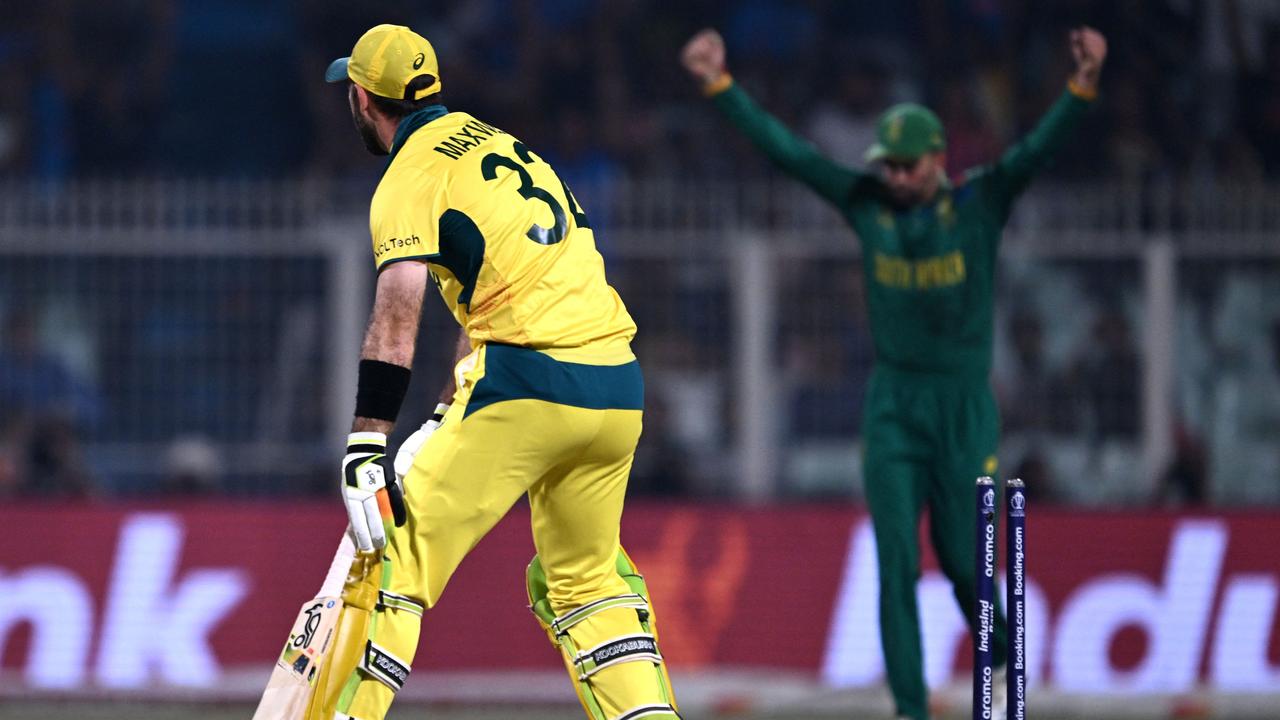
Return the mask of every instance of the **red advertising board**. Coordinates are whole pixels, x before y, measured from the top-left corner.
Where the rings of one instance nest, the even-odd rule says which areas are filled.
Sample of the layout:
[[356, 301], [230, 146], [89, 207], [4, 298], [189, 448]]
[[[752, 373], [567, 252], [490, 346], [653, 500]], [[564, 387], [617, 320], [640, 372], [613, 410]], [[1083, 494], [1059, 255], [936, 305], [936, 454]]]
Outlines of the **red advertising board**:
[[[343, 514], [331, 504], [193, 504], [124, 507], [9, 505], [0, 510], [0, 667], [18, 673], [31, 688], [209, 686], [228, 668], [269, 664], [280, 647], [299, 605], [316, 591], [343, 529]], [[1030, 515], [1028, 537], [1030, 680], [1071, 692], [1180, 692], [1206, 686], [1227, 691], [1280, 692], [1280, 632], [1276, 622], [1280, 592], [1280, 514], [1252, 513], [1201, 515], [1166, 513], [1090, 514], [1047, 510]], [[809, 671], [833, 685], [854, 687], [881, 683], [873, 535], [864, 514], [848, 507], [808, 506], [742, 509], [718, 506], [632, 504], [625, 519], [624, 542], [649, 582], [657, 607], [664, 653], [675, 667], [765, 667]], [[533, 552], [526, 509], [516, 508], [463, 564], [437, 607], [428, 613], [415, 669], [556, 669], [559, 660], [524, 605], [523, 570]], [[929, 552], [925, 553], [919, 596], [929, 682], [947, 682], [967, 672], [969, 651], [963, 621]]]

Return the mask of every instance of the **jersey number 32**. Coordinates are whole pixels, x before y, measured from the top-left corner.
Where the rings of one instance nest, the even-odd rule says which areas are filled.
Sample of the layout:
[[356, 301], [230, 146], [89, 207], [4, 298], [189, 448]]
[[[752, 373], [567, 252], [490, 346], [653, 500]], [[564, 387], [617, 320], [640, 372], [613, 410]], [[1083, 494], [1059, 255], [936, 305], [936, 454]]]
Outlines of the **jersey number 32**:
[[[538, 200], [546, 204], [552, 212], [555, 224], [549, 229], [535, 223], [528, 230], [526, 234], [529, 239], [541, 245], [552, 245], [562, 241], [568, 230], [567, 219], [563, 205], [547, 190], [535, 185], [531, 176], [524, 166], [541, 161], [523, 143], [515, 142], [513, 148], [523, 165], [512, 158], [496, 153], [490, 153], [481, 160], [481, 171], [484, 179], [489, 182], [498, 178], [498, 168], [506, 168], [516, 173], [520, 180], [519, 195], [530, 200]], [[576, 200], [566, 184], [560, 181], [566, 203], [577, 227], [587, 229], [591, 227], [585, 214], [579, 208]]]

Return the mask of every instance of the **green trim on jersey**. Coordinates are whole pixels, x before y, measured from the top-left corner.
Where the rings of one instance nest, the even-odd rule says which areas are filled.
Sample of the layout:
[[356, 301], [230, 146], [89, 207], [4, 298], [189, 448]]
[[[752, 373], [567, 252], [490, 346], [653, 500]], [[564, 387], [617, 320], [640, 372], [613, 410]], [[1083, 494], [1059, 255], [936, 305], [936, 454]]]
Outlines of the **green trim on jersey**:
[[400, 262], [411, 261], [430, 262], [440, 257], [440, 253], [432, 253], [434, 254], [416, 255], [390, 259], [378, 265], [377, 270], [379, 271], [392, 264]]
[[393, 140], [383, 172], [384, 174], [390, 166], [409, 137], [417, 130], [429, 123], [449, 113], [448, 109], [442, 104], [433, 104], [420, 109], [408, 115], [401, 119], [393, 136]]
[[478, 276], [484, 261], [485, 245], [485, 238], [473, 220], [461, 211], [449, 208], [440, 216], [438, 227], [439, 254], [431, 261], [448, 269], [463, 287], [457, 301], [459, 305], [469, 308]]
[[464, 419], [484, 407], [508, 400], [532, 399], [587, 409], [643, 410], [644, 395], [643, 380], [638, 361], [612, 366], [601, 366], [559, 361], [537, 350], [509, 345], [490, 343], [485, 348], [485, 374], [477, 383], [465, 410]]

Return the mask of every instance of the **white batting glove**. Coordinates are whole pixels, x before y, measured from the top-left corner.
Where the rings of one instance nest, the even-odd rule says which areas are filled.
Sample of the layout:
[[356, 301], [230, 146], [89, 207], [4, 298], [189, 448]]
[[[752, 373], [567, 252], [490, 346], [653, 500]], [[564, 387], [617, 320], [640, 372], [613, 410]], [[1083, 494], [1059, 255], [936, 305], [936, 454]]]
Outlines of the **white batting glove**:
[[404, 478], [412, 467], [416, 455], [426, 441], [443, 423], [444, 417], [450, 406], [442, 403], [437, 405], [430, 419], [408, 437], [401, 445], [396, 454], [394, 462], [394, 470], [397, 481], [403, 487]]
[[386, 454], [386, 435], [378, 432], [354, 432], [349, 435], [347, 453], [342, 462], [343, 493], [352, 535], [358, 549], [363, 553], [384, 548], [392, 527], [398, 527], [406, 523], [407, 513], [401, 485], [396, 481], [393, 464]]

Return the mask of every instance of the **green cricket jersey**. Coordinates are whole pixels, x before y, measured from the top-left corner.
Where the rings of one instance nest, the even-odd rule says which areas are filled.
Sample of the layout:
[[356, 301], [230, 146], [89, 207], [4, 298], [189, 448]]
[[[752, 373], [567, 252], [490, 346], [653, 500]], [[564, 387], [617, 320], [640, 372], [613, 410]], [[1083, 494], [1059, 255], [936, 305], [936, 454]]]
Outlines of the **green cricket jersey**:
[[1027, 138], [1007, 151], [994, 165], [973, 169], [957, 187], [945, 182], [932, 204], [902, 210], [893, 203], [878, 176], [848, 168], [822, 156], [817, 149], [758, 106], [744, 90], [735, 83], [713, 97], [717, 107], [782, 169], [811, 187], [839, 209], [861, 240], [872, 336], [878, 362], [906, 371], [980, 376], [984, 381], [991, 366], [995, 261], [1000, 237], [1014, 199], [1026, 188], [1033, 174], [1045, 165], [1079, 121], [1090, 102], [1066, 90]]

